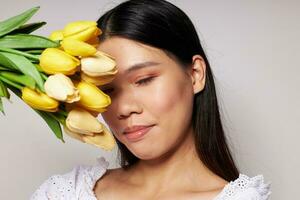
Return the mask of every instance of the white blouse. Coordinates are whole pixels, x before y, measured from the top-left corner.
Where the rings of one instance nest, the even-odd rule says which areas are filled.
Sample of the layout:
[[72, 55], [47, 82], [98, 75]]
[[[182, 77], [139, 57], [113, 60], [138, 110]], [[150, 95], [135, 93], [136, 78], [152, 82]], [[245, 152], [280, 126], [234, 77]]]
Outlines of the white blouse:
[[[99, 178], [104, 175], [108, 167], [109, 163], [103, 156], [97, 158], [97, 163], [94, 165], [78, 165], [73, 168], [73, 170], [65, 174], [59, 175], [53, 175], [43, 182], [35, 192], [31, 195], [30, 200], [100, 200], [102, 199], [97, 199], [93, 191], [94, 186]], [[258, 175], [251, 178], [243, 174], [239, 174], [239, 176], [236, 180], [229, 182], [217, 196], [213, 200], [268, 200], [271, 193], [270, 188], [271, 182], [264, 183], [264, 179], [263, 175]]]

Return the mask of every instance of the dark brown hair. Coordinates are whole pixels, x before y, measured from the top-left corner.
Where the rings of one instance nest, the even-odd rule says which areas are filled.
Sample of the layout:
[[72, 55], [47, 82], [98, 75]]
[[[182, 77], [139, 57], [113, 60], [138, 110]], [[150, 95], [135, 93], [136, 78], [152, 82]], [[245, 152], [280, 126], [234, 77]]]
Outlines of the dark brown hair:
[[[97, 22], [99, 27], [103, 32], [100, 36], [100, 42], [112, 36], [117, 36], [129, 39], [161, 49], [167, 53], [173, 55], [180, 63], [184, 67], [191, 66], [193, 55], [199, 54], [204, 58], [206, 65], [206, 79], [205, 88], [194, 96], [193, 110], [192, 117], [195, 142], [198, 155], [204, 165], [214, 173], [228, 181], [234, 180], [239, 177], [239, 172], [235, 164], [229, 148], [227, 142], [222, 125], [219, 110], [213, 75], [210, 65], [201, 44], [197, 33], [193, 24], [187, 15], [180, 9], [174, 5], [164, 0], [129, 0], [118, 5], [101, 16]], [[117, 144], [120, 151], [121, 163], [121, 167], [125, 169], [140, 160], [128, 150], [126, 146], [117, 140]]]

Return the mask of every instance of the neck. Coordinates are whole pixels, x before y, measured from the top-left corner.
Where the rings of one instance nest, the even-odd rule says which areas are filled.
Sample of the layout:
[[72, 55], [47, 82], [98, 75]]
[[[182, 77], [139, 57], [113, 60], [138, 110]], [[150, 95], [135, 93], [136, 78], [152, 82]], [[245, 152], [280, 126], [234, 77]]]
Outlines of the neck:
[[188, 135], [180, 144], [176, 146], [177, 148], [172, 150], [161, 157], [149, 160], [140, 160], [137, 164], [132, 167], [129, 178], [133, 183], [141, 186], [144, 191], [157, 191], [176, 190], [176, 192], [180, 187], [180, 191], [184, 189], [191, 191], [192, 190], [201, 190], [205, 191], [216, 187], [216, 180], [217, 176], [214, 174], [207, 168], [203, 164], [199, 158], [196, 151], [195, 144], [193, 137], [192, 130], [191, 130]]

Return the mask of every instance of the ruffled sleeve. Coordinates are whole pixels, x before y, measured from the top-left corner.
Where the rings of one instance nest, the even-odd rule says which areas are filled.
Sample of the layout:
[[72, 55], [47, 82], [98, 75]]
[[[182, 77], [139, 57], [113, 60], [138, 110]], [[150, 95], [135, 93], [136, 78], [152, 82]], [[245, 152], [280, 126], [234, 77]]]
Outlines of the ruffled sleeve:
[[48, 179], [43, 182], [35, 192], [31, 195], [30, 200], [70, 200], [77, 199], [96, 200], [96, 199], [92, 190], [97, 180], [105, 173], [107, 168], [109, 164], [104, 157], [98, 157], [96, 165], [89, 166], [85, 165], [78, 165], [73, 168], [70, 172], [60, 175], [60, 174], [50, 176]]
[[249, 176], [243, 174], [239, 174], [239, 176], [236, 180], [232, 181], [224, 187], [223, 191], [221, 192], [215, 200], [268, 200], [271, 194], [270, 188], [271, 186], [271, 182], [266, 183], [265, 184], [263, 175], [259, 175], [252, 177], [247, 177]]

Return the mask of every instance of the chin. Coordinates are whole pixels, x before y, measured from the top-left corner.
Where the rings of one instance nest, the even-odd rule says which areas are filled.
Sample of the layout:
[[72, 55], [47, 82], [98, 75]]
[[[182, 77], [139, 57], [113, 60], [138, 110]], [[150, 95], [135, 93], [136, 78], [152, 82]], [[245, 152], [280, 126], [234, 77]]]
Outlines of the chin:
[[161, 149], [158, 148], [153, 145], [149, 145], [148, 148], [145, 148], [145, 146], [143, 146], [140, 148], [134, 147], [130, 148], [130, 151], [137, 157], [142, 160], [156, 160], [164, 157], [165, 155], [166, 157], [166, 152], [162, 152]]
[[145, 148], [138, 148], [134, 147], [136, 148], [131, 148], [130, 150], [132, 153], [133, 154], [137, 157], [142, 160], [150, 160], [155, 158], [156, 157], [157, 157], [153, 151], [153, 149], [149, 149], [144, 147]]
[[[153, 146], [155, 145], [150, 145], [143, 143], [145, 144], [131, 144], [127, 146], [128, 150], [134, 155], [138, 158], [142, 160], [149, 160], [154, 159], [158, 157], [159, 157], [157, 150], [159, 150]], [[153, 150], [156, 149], [156, 151]]]

